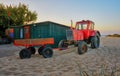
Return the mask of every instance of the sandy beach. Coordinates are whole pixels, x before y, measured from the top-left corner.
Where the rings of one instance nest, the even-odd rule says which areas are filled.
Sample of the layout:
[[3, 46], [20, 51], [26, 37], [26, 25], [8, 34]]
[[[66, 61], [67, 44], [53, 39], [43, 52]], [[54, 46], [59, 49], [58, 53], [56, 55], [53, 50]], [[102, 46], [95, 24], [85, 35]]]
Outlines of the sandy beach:
[[52, 58], [44, 58], [37, 53], [34, 55], [29, 59], [20, 59], [18, 53], [19, 55], [19, 51], [24, 47], [17, 47], [12, 45], [14, 44], [6, 45], [0, 45], [0, 76], [105, 76], [120, 76], [120, 38], [104, 37], [101, 38], [101, 43], [100, 48], [96, 49], [92, 49], [89, 47], [88, 51], [84, 54], [83, 55], [79, 55], [77, 52], [77, 47], [72, 47], [74, 46], [69, 47], [69, 49], [60, 51], [58, 50], [54, 50], [54, 54]]

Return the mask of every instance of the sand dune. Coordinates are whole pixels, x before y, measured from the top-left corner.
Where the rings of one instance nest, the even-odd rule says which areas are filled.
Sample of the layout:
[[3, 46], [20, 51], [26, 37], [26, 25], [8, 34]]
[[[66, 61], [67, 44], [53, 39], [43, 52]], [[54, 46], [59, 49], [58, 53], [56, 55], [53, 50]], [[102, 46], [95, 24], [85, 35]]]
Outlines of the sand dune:
[[[103, 74], [109, 76], [112, 74], [113, 74], [116, 76], [120, 76], [120, 38], [107, 38], [103, 37], [105, 38], [101, 38], [101, 44], [100, 48], [97, 49], [93, 49], [89, 48], [88, 52], [82, 55], [78, 55], [77, 50], [77, 48], [71, 46], [69, 49], [61, 51], [55, 50], [54, 51], [54, 55], [52, 58], [48, 58], [46, 59], [36, 53], [36, 55], [34, 55], [29, 59], [20, 59], [18, 55], [20, 48], [24, 48], [22, 47], [15, 47], [11, 45], [3, 46], [7, 48], [5, 49], [6, 48], [3, 49], [0, 45], [0, 54], [4, 49], [6, 52], [6, 54], [12, 52], [12, 54], [3, 56], [0, 56], [3, 58], [0, 58], [0, 76], [87, 76], [88, 73], [88, 76], [103, 76]], [[4, 55], [4, 52], [1, 53]], [[9, 47], [7, 46], [11, 46], [12, 47]]]

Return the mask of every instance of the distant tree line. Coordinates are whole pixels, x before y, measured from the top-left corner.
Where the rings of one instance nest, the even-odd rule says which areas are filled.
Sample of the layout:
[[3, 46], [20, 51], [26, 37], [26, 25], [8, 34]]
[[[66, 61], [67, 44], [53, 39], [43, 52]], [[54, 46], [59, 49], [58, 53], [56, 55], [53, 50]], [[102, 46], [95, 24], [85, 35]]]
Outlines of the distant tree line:
[[11, 26], [19, 26], [23, 25], [27, 23], [33, 22], [37, 20], [37, 13], [35, 11], [31, 11], [29, 10], [27, 5], [19, 3], [19, 5], [13, 5], [15, 6], [12, 5], [6, 6], [2, 4], [0, 4], [0, 36], [4, 35], [5, 33], [5, 29]]
[[120, 35], [118, 34], [115, 34], [111, 35], [107, 35], [107, 37], [120, 37]]

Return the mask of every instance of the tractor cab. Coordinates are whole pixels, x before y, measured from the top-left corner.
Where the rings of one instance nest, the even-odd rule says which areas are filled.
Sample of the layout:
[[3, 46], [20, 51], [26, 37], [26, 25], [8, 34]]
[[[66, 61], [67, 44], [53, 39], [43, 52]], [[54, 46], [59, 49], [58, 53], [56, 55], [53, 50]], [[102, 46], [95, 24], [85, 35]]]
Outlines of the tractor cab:
[[83, 21], [76, 22], [75, 28], [74, 29], [71, 23], [71, 29], [69, 30], [67, 30], [66, 35], [67, 35], [67, 39], [70, 40], [77, 40], [75, 41], [82, 40], [86, 40], [90, 38], [90, 37], [95, 35], [94, 24], [95, 23], [89, 20], [84, 21], [86, 20], [81, 20]]
[[87, 21], [89, 20], [85, 21], [77, 22], [76, 23], [75, 29], [78, 30], [94, 30], [94, 23], [91, 21]]
[[[82, 32], [84, 34], [83, 37], [84, 39], [88, 39], [89, 37], [94, 35], [94, 22], [93, 22], [89, 20], [85, 21], [85, 20], [77, 22], [76, 21], [75, 29], [72, 31], [76, 30], [77, 34], [78, 33]], [[80, 40], [82, 39], [77, 39]]]

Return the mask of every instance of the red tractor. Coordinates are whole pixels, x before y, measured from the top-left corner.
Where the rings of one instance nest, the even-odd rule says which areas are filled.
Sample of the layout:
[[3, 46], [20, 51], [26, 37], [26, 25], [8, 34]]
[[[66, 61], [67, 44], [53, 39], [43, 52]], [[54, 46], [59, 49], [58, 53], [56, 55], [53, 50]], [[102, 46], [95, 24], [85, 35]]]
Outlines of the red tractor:
[[67, 40], [61, 40], [58, 46], [59, 48], [63, 49], [67, 47], [69, 46], [67, 45], [75, 44], [73, 45], [78, 46], [78, 52], [79, 54], [83, 54], [83, 53], [87, 52], [88, 47], [87, 44], [91, 44], [91, 48], [94, 48], [92, 49], [97, 48], [98, 48], [100, 44], [100, 32], [98, 30], [94, 30], [94, 22], [93, 22], [89, 20], [84, 21], [86, 20], [81, 20], [83, 21], [76, 22], [76, 23], [75, 27], [72, 27], [72, 21], [71, 24], [71, 29], [67, 30], [66, 29], [66, 34]]

